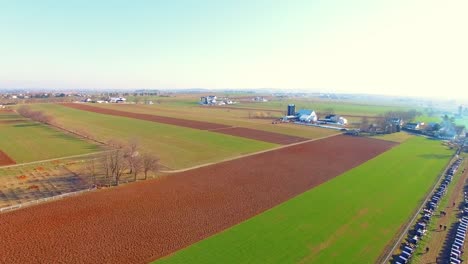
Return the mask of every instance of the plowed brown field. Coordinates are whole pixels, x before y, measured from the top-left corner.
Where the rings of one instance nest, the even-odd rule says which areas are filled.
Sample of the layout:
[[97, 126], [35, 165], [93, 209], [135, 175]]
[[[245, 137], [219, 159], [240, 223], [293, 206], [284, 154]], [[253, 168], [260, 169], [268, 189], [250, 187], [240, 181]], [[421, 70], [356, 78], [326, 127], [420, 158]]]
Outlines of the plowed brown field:
[[0, 166], [2, 166], [16, 164], [16, 162], [12, 159], [5, 153], [0, 150]]
[[0, 262], [13, 263], [142, 263], [162, 257], [250, 218], [320, 184], [325, 182], [389, 149], [396, 144], [390, 142], [358, 137], [336, 136], [330, 138], [301, 144], [204, 167], [168, 176], [160, 180], [145, 181], [40, 205], [0, 215]]
[[278, 144], [289, 144], [307, 140], [307, 139], [299, 137], [287, 135], [271, 132], [246, 128], [234, 127], [226, 125], [200, 121], [182, 119], [148, 114], [136, 113], [118, 110], [97, 107], [86, 104], [70, 103], [64, 103], [63, 105], [71, 108], [103, 114], [126, 117], [149, 121], [197, 129], [204, 130], [209, 130], [213, 132], [231, 135]]

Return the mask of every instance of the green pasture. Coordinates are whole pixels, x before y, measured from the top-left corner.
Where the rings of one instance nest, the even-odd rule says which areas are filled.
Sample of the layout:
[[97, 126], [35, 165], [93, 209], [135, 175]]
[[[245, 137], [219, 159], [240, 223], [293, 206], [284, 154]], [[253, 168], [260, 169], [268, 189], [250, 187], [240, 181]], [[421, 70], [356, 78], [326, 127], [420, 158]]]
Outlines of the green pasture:
[[269, 143], [221, 134], [193, 129], [122, 117], [101, 114], [73, 109], [59, 105], [45, 104], [41, 105], [34, 105], [34, 109], [40, 109], [54, 116], [57, 122], [71, 130], [84, 131], [91, 134], [99, 140], [105, 142], [109, 140], [127, 141], [130, 139], [137, 139], [145, 150], [151, 151], [159, 156], [162, 164], [172, 169], [176, 169], [188, 167], [221, 160], [274, 147], [278, 145]]
[[[122, 104], [93, 104], [93, 106], [137, 113], [151, 114], [176, 118], [201, 121], [249, 128], [283, 134], [313, 139], [335, 134], [338, 131], [314, 127], [299, 126], [291, 124], [272, 124], [272, 119], [249, 118], [249, 111], [251, 116], [255, 115], [256, 111], [250, 111], [243, 109], [227, 109], [197, 106], [187, 107], [176, 107], [162, 104], [160, 105]], [[280, 117], [280, 114], [272, 112], [272, 116]]]
[[300, 195], [274, 208], [233, 227], [158, 261], [158, 263], [373, 263], [396, 234], [399, 229], [410, 217], [443, 170], [453, 153], [438, 142], [420, 137], [412, 137], [394, 148], [322, 185]]
[[98, 146], [62, 132], [58, 130], [36, 122], [33, 122], [14, 113], [0, 113], [0, 149], [6, 153], [18, 163], [30, 162], [35, 161], [89, 153], [99, 150]]
[[346, 102], [335, 101], [313, 100], [300, 100], [290, 99], [292, 100], [277, 101], [273, 101], [258, 103], [241, 103], [236, 105], [236, 107], [246, 107], [268, 109], [282, 110], [286, 112], [288, 104], [292, 103], [296, 105], [296, 110], [303, 109], [312, 109], [319, 113], [324, 112], [333, 112], [337, 114], [345, 116], [348, 115], [371, 116], [382, 114], [389, 111], [394, 111], [398, 110], [405, 111], [412, 109], [409, 107], [393, 106], [377, 105]]
[[372, 138], [384, 140], [401, 143], [407, 140], [412, 137], [414, 137], [414, 135], [401, 131], [403, 132], [399, 132], [390, 134], [379, 135], [371, 136]]

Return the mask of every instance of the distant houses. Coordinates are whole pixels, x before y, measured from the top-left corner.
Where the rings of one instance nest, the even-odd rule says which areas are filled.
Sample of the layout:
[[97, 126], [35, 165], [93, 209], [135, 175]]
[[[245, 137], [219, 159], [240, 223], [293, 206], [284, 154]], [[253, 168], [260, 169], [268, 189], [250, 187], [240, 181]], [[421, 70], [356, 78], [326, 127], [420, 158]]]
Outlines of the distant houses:
[[324, 121], [338, 124], [342, 125], [346, 125], [348, 124], [348, 120], [345, 118], [336, 114], [326, 115]]
[[205, 105], [213, 105], [217, 103], [217, 96], [211, 95], [207, 96], [200, 97], [200, 104]]
[[126, 98], [122, 97], [111, 97], [109, 100], [110, 103], [124, 103], [126, 102]]
[[236, 103], [228, 98], [223, 98], [219, 100], [218, 101], [218, 97], [214, 95], [208, 95], [210, 96], [206, 96], [200, 97], [200, 101], [199, 104], [204, 105], [230, 105]]
[[126, 98], [122, 97], [110, 97], [106, 99], [101, 99], [97, 100], [89, 98], [87, 98], [81, 101], [81, 102], [88, 103], [100, 103], [98, 104], [107, 103], [126, 103]]
[[422, 123], [418, 123], [408, 122], [410, 123], [406, 123], [403, 128], [405, 129], [405, 130], [416, 131], [420, 130], [421, 124]]
[[265, 98], [261, 96], [257, 96], [253, 98], [252, 101], [259, 102], [267, 102], [269, 101]]

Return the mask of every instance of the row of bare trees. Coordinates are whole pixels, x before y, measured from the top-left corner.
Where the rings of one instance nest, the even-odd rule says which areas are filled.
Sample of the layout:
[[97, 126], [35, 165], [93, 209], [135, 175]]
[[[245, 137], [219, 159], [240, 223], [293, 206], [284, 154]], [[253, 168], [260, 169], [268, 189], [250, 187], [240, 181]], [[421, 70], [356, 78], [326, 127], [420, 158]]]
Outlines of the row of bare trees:
[[108, 145], [114, 148], [113, 150], [102, 153], [97, 157], [89, 161], [85, 166], [86, 173], [92, 177], [96, 184], [96, 176], [103, 175], [109, 185], [114, 180], [116, 185], [120, 184], [122, 176], [126, 174], [131, 174], [136, 182], [138, 175], [143, 173], [145, 181], [147, 179], [149, 173], [156, 173], [159, 169], [159, 158], [155, 155], [149, 152], [143, 152], [140, 150], [140, 146], [137, 140], [133, 139], [127, 143], [123, 143], [115, 140], [109, 140]]
[[29, 106], [23, 105], [17, 109], [17, 112], [24, 117], [32, 119], [32, 120], [46, 124], [50, 124], [52, 123], [54, 119], [53, 116], [45, 114], [44, 112], [40, 111], [32, 110]]
[[368, 132], [373, 133], [377, 132], [379, 130], [384, 133], [393, 133], [398, 131], [397, 124], [391, 121], [391, 119], [396, 118], [401, 120], [407, 122], [414, 120], [418, 116], [422, 114], [415, 110], [410, 110], [408, 111], [389, 111], [380, 116], [376, 117], [371, 120], [367, 116], [362, 117], [360, 125], [360, 130], [364, 132]]

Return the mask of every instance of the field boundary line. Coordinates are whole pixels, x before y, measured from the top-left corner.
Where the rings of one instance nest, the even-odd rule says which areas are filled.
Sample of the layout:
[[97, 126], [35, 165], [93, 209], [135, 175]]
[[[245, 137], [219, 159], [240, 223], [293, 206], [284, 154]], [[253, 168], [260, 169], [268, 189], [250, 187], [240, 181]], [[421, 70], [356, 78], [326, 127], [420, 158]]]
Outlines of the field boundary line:
[[341, 133], [337, 133], [337, 134], [328, 135], [323, 137], [312, 139], [307, 140], [287, 145], [284, 145], [265, 150], [257, 151], [259, 152], [250, 153], [234, 157], [229, 158], [214, 162], [207, 163], [186, 168], [175, 170], [165, 171], [161, 171], [159, 172], [166, 173], [176, 173], [183, 172], [208, 166], [229, 161], [235, 160], [268, 152], [277, 150], [290, 147], [297, 145], [309, 143], [315, 141], [324, 139], [336, 136], [341, 135]]
[[434, 183], [433, 188], [429, 190], [421, 204], [415, 211], [411, 219], [406, 223], [405, 228], [401, 232], [397, 238], [393, 243], [393, 245], [390, 249], [390, 246], [386, 246], [381, 255], [376, 261], [376, 263], [387, 264], [390, 260], [398, 246], [401, 245], [401, 242], [404, 238], [412, 225], [416, 220], [420, 213], [423, 209], [429, 199], [434, 192], [448, 170], [453, 161], [458, 157], [457, 152], [455, 152], [444, 169], [439, 175], [436, 182]]
[[23, 163], [11, 164], [13, 165], [0, 166], [0, 169], [7, 168], [23, 166], [37, 164], [49, 162], [53, 161], [69, 159], [76, 158], [91, 156], [109, 152], [113, 151], [111, 150], [103, 150], [105, 151], [101, 151], [89, 153], [75, 155], [63, 157], [49, 159], [36, 161]]
[[83, 193], [91, 191], [95, 189], [83, 189], [83, 190], [72, 192], [62, 194], [44, 198], [39, 199], [19, 204], [6, 207], [0, 208], [0, 213], [3, 213], [15, 210], [34, 205], [45, 202], [52, 201], [65, 198], [70, 196], [74, 196], [79, 195]]

